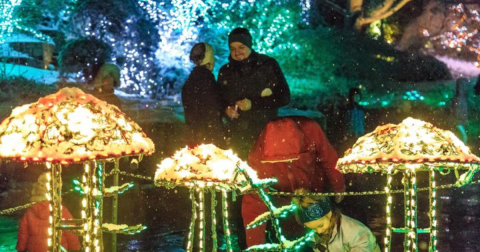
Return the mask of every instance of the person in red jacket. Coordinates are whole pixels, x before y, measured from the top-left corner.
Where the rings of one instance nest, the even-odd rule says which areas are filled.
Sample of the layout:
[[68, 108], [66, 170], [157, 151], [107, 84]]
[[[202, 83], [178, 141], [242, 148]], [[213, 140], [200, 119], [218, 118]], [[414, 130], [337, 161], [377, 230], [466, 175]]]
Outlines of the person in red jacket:
[[[248, 162], [251, 167], [256, 170], [259, 178], [275, 178], [279, 181], [271, 187], [276, 191], [293, 192], [298, 189], [302, 188], [312, 192], [344, 192], [345, 188], [343, 174], [336, 169], [336, 165], [338, 158], [337, 153], [329, 142], [319, 124], [309, 118], [301, 116], [290, 116], [276, 118], [268, 123], [261, 133], [249, 154]], [[248, 194], [243, 197], [242, 206], [242, 215], [245, 227], [259, 215], [269, 210], [257, 194]], [[265, 243], [266, 223], [258, 227], [246, 230], [247, 247]], [[289, 228], [282, 228], [284, 235], [288, 238], [304, 234], [303, 230], [292, 217], [285, 225]], [[291, 199], [275, 197], [274, 202], [276, 206], [288, 205]], [[340, 201], [342, 197], [337, 197], [335, 201]]]
[[[45, 173], [38, 178], [37, 183], [33, 186], [32, 193], [30, 200], [34, 202], [41, 201], [29, 207], [21, 219], [18, 232], [18, 239], [16, 247], [16, 250], [20, 252], [44, 252], [48, 251], [48, 237], [49, 239], [48, 229], [50, 226], [49, 220], [50, 214], [49, 203], [46, 199], [46, 188], [47, 178]], [[64, 231], [62, 234], [61, 246], [68, 251], [81, 251], [81, 246], [78, 237], [71, 232]], [[62, 219], [73, 219], [72, 215], [64, 205], [62, 208]]]

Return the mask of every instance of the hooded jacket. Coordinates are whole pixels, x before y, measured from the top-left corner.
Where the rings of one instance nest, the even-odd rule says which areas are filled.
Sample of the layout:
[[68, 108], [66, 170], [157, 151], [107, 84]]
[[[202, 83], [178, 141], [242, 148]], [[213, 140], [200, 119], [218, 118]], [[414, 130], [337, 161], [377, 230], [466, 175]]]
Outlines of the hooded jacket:
[[[17, 251], [40, 252], [48, 251], [48, 234], [50, 210], [49, 209], [49, 201], [45, 201], [36, 204], [28, 208], [21, 220], [18, 232]], [[72, 233], [63, 231], [62, 234], [61, 246], [68, 250], [80, 250], [81, 246], [78, 237]], [[62, 219], [74, 219], [66, 207], [62, 207]]]
[[297, 116], [295, 117], [281, 117], [269, 123], [262, 132], [249, 155], [249, 165], [256, 170], [259, 178], [267, 178], [274, 177], [278, 179], [278, 183], [274, 184], [272, 187], [280, 191], [294, 192], [297, 189], [304, 188], [314, 192], [324, 192], [328, 189], [335, 192], [342, 192], [344, 189], [344, 183], [343, 174], [336, 169], [336, 165], [338, 158], [336, 152], [331, 145], [319, 125], [311, 119], [306, 117]]
[[[229, 62], [220, 68], [218, 79], [218, 83], [223, 101], [223, 112], [227, 106], [234, 106], [237, 101], [247, 98], [252, 102], [251, 110], [245, 111], [238, 110], [239, 118], [228, 122], [232, 135], [239, 134], [246, 134], [248, 138], [244, 140], [253, 142], [263, 128], [269, 121], [277, 116], [278, 108], [288, 104], [290, 100], [290, 91], [288, 85], [281, 69], [278, 63], [275, 59], [265, 55], [259, 54], [252, 50], [250, 56], [246, 59], [242, 61], [236, 61], [229, 57]], [[272, 91], [271, 95], [262, 97], [262, 93], [267, 87]]]
[[[275, 178], [279, 181], [271, 187], [276, 190], [286, 192], [293, 192], [297, 189], [303, 188], [313, 192], [343, 192], [345, 188], [343, 174], [335, 168], [338, 158], [335, 151], [329, 142], [320, 126], [312, 119], [300, 116], [279, 117], [268, 123], [260, 135], [249, 155], [248, 163], [256, 171], [259, 178]], [[243, 197], [242, 212], [245, 226], [261, 214], [269, 210], [256, 194], [248, 194]], [[247, 242], [249, 246], [264, 243], [265, 225], [247, 230]], [[289, 204], [289, 198], [278, 202], [282, 204]]]
[[195, 66], [182, 88], [182, 102], [184, 110], [185, 119], [185, 123], [187, 127], [188, 143], [192, 147], [201, 143], [212, 143], [220, 147], [224, 147], [224, 133], [222, 119], [222, 106], [218, 88], [213, 73], [205, 67], [201, 66]]

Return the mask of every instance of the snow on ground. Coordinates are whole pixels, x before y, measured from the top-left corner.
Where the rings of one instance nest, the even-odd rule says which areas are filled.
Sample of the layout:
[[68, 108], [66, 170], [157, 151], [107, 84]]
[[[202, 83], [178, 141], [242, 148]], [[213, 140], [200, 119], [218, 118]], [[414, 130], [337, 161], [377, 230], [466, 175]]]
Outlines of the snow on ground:
[[0, 63], [0, 76], [6, 75], [7, 76], [14, 77], [19, 76], [23, 77], [27, 79], [35, 80], [41, 83], [52, 84], [58, 81], [59, 77], [58, 71], [47, 70], [21, 65], [6, 63]]

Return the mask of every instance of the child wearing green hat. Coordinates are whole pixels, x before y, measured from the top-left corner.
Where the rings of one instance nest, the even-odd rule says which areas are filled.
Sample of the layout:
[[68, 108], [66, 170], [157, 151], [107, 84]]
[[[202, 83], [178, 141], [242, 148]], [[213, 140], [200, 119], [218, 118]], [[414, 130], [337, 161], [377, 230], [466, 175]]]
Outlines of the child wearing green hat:
[[[298, 222], [308, 229], [313, 230], [316, 234], [312, 243], [313, 251], [346, 252], [380, 252], [380, 248], [377, 243], [375, 237], [369, 228], [362, 223], [341, 213], [339, 209], [334, 206], [327, 197], [321, 196], [306, 196], [293, 199], [294, 204], [298, 207], [295, 216]], [[299, 190], [298, 193], [305, 193], [305, 190]]]

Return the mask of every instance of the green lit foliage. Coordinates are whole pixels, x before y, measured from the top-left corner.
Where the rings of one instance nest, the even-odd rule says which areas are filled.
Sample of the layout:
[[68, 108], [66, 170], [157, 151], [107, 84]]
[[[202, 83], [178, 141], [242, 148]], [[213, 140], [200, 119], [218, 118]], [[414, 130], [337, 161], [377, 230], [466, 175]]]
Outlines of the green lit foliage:
[[[45, 14], [49, 9], [50, 5], [41, 5], [41, 2], [37, 2], [34, 0], [17, 0], [15, 1], [2, 1], [0, 8], [1, 13], [0, 18], [0, 43], [3, 43], [5, 38], [10, 36], [13, 32], [21, 32], [29, 34], [41, 40], [46, 41], [50, 40], [50, 37], [38, 31], [36, 25], [45, 18]], [[60, 3], [60, 7], [64, 5]]]
[[30, 26], [45, 25], [49, 23], [50, 28], [58, 28], [63, 25], [66, 18], [68, 18], [69, 12], [68, 10], [73, 6], [75, 0], [57, 0], [53, 1], [33, 0], [23, 0], [20, 6], [16, 10], [14, 16], [15, 18], [19, 19], [19, 23], [26, 26]]
[[215, 6], [211, 8], [211, 14], [198, 34], [198, 40], [211, 41], [216, 48], [220, 59], [218, 63], [221, 65], [226, 62], [229, 53], [227, 40], [228, 34], [231, 30], [237, 27], [243, 27], [248, 28], [253, 38], [253, 49], [258, 52], [267, 54], [274, 57], [282, 54], [288, 50], [298, 50], [300, 46], [295, 40], [294, 33], [302, 24], [302, 20], [301, 15], [302, 11], [301, 4], [305, 1], [284, 0], [249, 1], [234, 0], [236, 1], [219, 1]]
[[[204, 41], [213, 45], [216, 51], [217, 61], [215, 72], [222, 65], [227, 62], [229, 52], [228, 51], [227, 37], [229, 32], [236, 27], [244, 27], [249, 29], [252, 34], [254, 42], [254, 49], [262, 53], [266, 53], [273, 56], [296, 46], [292, 38], [291, 31], [295, 30], [301, 22], [300, 14], [303, 1], [287, 0], [276, 0], [256, 1], [236, 0], [232, 1], [222, 0], [176, 0], [165, 2], [146, 0], [142, 0], [138, 2], [155, 25], [159, 35], [159, 40], [155, 54], [160, 66], [161, 83], [166, 81], [171, 82], [182, 83], [189, 72], [190, 63], [188, 58], [189, 52], [193, 44]], [[173, 72], [175, 76], [171, 76]]]
[[284, 0], [248, 1], [238, 1], [233, 1], [223, 10], [226, 14], [211, 25], [217, 25], [217, 29], [229, 31], [236, 27], [245, 27], [249, 29], [252, 35], [254, 42], [254, 47], [258, 52], [270, 54], [274, 52], [293, 48], [294, 50], [298, 46], [292, 38], [291, 32], [299, 27], [301, 20], [300, 16], [301, 10], [301, 6], [298, 1]]

